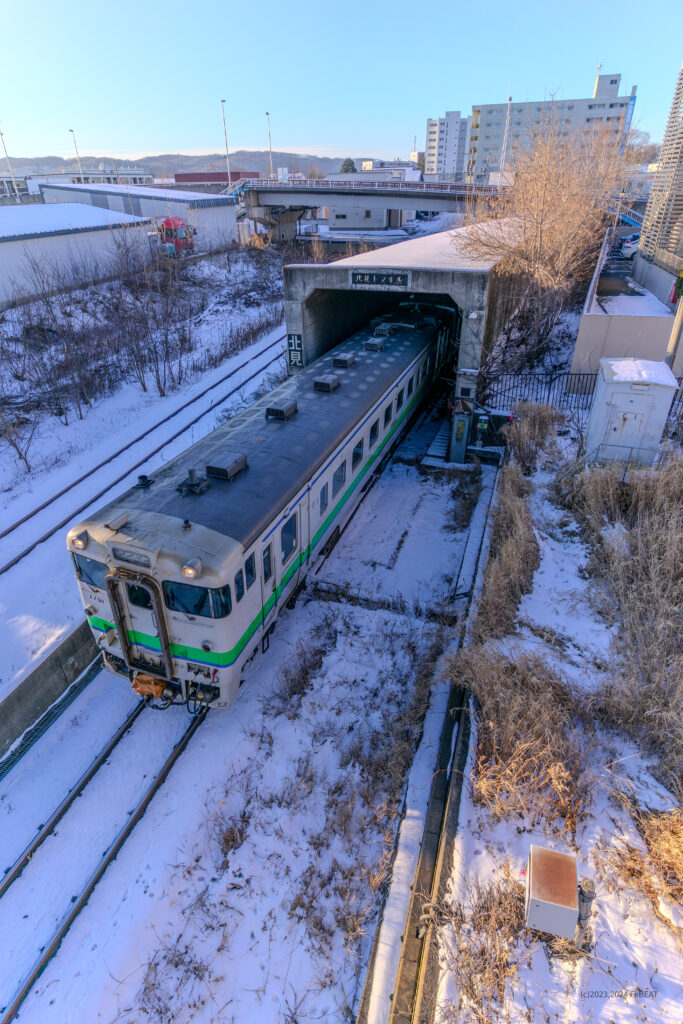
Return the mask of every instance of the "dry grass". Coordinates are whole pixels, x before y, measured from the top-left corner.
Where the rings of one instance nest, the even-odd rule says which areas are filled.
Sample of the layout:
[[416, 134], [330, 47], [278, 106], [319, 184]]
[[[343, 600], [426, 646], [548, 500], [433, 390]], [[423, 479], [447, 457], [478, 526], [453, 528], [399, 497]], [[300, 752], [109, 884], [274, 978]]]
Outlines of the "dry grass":
[[458, 478], [458, 482], [452, 489], [451, 494], [455, 504], [453, 512], [453, 522], [445, 525], [447, 529], [463, 530], [468, 527], [482, 489], [482, 477], [481, 464], [477, 461], [471, 471], [461, 473]]
[[661, 907], [666, 902], [683, 910], [683, 813], [678, 809], [667, 812], [648, 812], [631, 804], [630, 808], [636, 825], [643, 839], [645, 851], [623, 840], [618, 845], [612, 844], [604, 849], [604, 859], [601, 864], [607, 875], [606, 883], [610, 890], [619, 889], [625, 885], [650, 902], [654, 915], [672, 931], [683, 949], [683, 930]]
[[486, 806], [495, 820], [513, 816], [528, 817], [532, 824], [545, 824], [559, 817], [565, 819], [565, 828], [573, 832], [587, 798], [588, 780], [584, 772], [586, 734], [575, 724], [582, 716], [577, 696], [565, 680], [539, 655], [524, 653], [509, 658], [495, 649], [472, 646], [463, 650], [446, 664], [448, 675], [461, 681], [472, 691], [478, 701], [476, 763], [472, 779], [474, 802]]
[[212, 819], [210, 825], [210, 837], [215, 867], [220, 870], [226, 870], [229, 863], [230, 855], [242, 845], [248, 833], [251, 817], [250, 811], [245, 807], [241, 812], [230, 815], [225, 814], [221, 806]]
[[321, 668], [324, 651], [298, 640], [294, 656], [280, 666], [276, 682], [269, 695], [262, 700], [262, 711], [266, 716], [285, 714], [289, 719], [297, 718], [303, 698], [308, 690], [313, 674]]
[[484, 583], [474, 627], [474, 638], [481, 643], [490, 638], [503, 637], [514, 631], [517, 609], [522, 596], [531, 590], [534, 574], [540, 562], [540, 554], [529, 509], [525, 499], [530, 487], [516, 465], [506, 465], [500, 473], [498, 503], [493, 515], [490, 556], [484, 575]]
[[512, 987], [522, 967], [529, 964], [533, 945], [525, 946], [519, 940], [524, 927], [524, 888], [513, 876], [511, 865], [506, 862], [499, 876], [487, 884], [469, 882], [464, 901], [453, 905], [427, 906], [426, 911], [440, 926], [441, 951], [445, 967], [457, 983], [458, 1003], [448, 1003], [441, 1007], [441, 1020], [446, 1024], [494, 1024], [511, 1021], [509, 1001]]
[[623, 728], [658, 755], [663, 781], [680, 795], [682, 791], [681, 770], [683, 763], [683, 648], [680, 625], [683, 620], [683, 459], [674, 459], [658, 470], [631, 471], [628, 483], [621, 483], [621, 471], [610, 467], [589, 469], [570, 482], [562, 496], [581, 521], [592, 549], [590, 569], [602, 585], [600, 610], [620, 626], [614, 642], [616, 661], [609, 679], [594, 696], [594, 710], [604, 719]]
[[550, 442], [555, 440], [551, 432], [564, 421], [563, 415], [549, 405], [531, 402], [521, 402], [516, 406], [514, 419], [504, 429], [507, 443], [515, 463], [520, 466], [525, 474], [529, 475], [537, 469], [539, 454], [548, 450]]

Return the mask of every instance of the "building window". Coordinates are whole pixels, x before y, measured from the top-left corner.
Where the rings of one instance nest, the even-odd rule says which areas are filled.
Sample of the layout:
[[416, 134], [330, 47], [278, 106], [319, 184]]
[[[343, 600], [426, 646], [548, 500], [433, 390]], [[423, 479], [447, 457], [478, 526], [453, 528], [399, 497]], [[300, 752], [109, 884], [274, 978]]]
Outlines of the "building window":
[[333, 477], [333, 498], [339, 492], [345, 483], [346, 475], [346, 461], [344, 460], [337, 468], [334, 472]]
[[320, 493], [320, 514], [321, 518], [328, 505], [328, 485], [326, 482], [322, 487]]
[[248, 590], [252, 586], [256, 579], [255, 560], [255, 556], [253, 552], [245, 562], [245, 569], [246, 585]]
[[360, 462], [362, 462], [364, 443], [362, 438], [355, 446], [352, 453], [352, 471], [356, 469]]
[[616, 79], [611, 79], [610, 81], [610, 85], [616, 85], [618, 82], [618, 80]]
[[295, 511], [281, 529], [281, 542], [282, 562], [284, 565], [294, 551], [297, 545], [297, 515]]

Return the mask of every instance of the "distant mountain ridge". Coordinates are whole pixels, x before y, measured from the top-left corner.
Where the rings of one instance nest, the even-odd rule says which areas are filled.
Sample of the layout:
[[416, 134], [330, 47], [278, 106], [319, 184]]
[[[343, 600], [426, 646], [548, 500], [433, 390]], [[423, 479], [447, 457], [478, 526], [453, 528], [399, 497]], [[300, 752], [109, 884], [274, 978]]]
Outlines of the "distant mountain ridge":
[[[225, 171], [225, 154], [218, 152], [204, 155], [168, 154], [141, 157], [136, 160], [97, 157], [83, 154], [81, 160], [82, 168], [117, 167], [123, 169], [131, 167], [148, 167], [156, 177], [172, 177], [175, 172], [214, 171]], [[344, 159], [318, 156], [314, 154], [295, 154], [290, 152], [273, 150], [272, 154], [273, 170], [285, 166], [291, 171], [311, 172], [315, 171], [325, 174], [338, 172]], [[67, 159], [51, 155], [28, 158], [10, 156], [14, 174], [24, 174], [56, 171], [79, 170], [75, 158]], [[237, 150], [229, 155], [231, 171], [240, 170], [255, 171], [262, 175], [269, 173], [269, 154], [267, 150], [254, 151]], [[353, 157], [356, 167], [360, 168], [361, 157]]]

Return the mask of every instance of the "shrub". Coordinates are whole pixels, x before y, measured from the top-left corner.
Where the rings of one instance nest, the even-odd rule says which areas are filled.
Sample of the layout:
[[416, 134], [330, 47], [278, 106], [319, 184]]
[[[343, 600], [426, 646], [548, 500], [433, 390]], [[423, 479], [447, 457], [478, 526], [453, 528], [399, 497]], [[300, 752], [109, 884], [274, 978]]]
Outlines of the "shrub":
[[538, 454], [548, 445], [552, 429], [563, 421], [562, 415], [549, 405], [530, 402], [520, 402], [515, 409], [515, 418], [504, 429], [507, 443], [514, 461], [528, 475], [537, 469]]

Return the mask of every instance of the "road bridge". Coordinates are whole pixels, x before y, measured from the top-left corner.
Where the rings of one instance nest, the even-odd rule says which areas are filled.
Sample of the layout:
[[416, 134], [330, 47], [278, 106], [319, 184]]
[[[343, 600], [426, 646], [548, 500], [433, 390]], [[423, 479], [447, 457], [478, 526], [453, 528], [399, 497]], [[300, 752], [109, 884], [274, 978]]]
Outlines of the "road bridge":
[[436, 213], [462, 211], [466, 204], [478, 198], [487, 198], [499, 194], [499, 188], [492, 186], [479, 186], [449, 183], [409, 182], [330, 181], [325, 179], [290, 179], [283, 181], [252, 179], [238, 183], [232, 190], [244, 202], [248, 217], [261, 223], [279, 239], [292, 239], [296, 233], [296, 224], [306, 210], [332, 205], [337, 209], [351, 209], [361, 207], [372, 210], [423, 211]]

